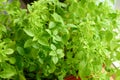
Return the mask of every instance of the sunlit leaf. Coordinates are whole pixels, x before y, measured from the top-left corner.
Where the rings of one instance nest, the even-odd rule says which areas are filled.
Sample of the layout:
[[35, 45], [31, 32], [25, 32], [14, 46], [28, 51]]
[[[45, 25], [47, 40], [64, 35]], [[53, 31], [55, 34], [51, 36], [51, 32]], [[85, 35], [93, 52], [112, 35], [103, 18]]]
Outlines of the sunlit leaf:
[[52, 60], [54, 64], [57, 64], [58, 60], [58, 57], [54, 56], [53, 58], [52, 56]]
[[5, 52], [5, 54], [13, 54], [14, 52], [14, 50], [12, 49], [6, 49]]

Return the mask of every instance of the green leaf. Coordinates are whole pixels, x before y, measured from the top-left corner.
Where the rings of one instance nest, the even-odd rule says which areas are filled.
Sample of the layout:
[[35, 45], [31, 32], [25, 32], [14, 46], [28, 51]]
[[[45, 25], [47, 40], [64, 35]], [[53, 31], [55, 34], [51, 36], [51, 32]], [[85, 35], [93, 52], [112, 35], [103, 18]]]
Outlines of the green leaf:
[[25, 76], [24, 76], [21, 74], [19, 74], [19, 80], [26, 80]]
[[25, 42], [24, 47], [24, 48], [31, 47], [33, 42], [32, 39], [29, 39]]
[[32, 12], [32, 8], [28, 3], [27, 8], [30, 13]]
[[57, 35], [58, 33], [58, 29], [56, 29], [53, 31], [53, 35]]
[[73, 24], [67, 24], [67, 27], [70, 28], [77, 28], [77, 26]]
[[56, 52], [54, 51], [52, 51], [48, 54], [51, 56], [56, 56]]
[[57, 53], [59, 57], [59, 58], [63, 58], [64, 56], [64, 54], [62, 49], [57, 49]]
[[51, 21], [49, 24], [49, 28], [51, 29], [55, 27], [57, 25], [55, 23]]
[[28, 36], [33, 37], [34, 35], [34, 34], [31, 30], [25, 29], [24, 30], [25, 32]]
[[57, 56], [53, 56], [52, 59], [53, 63], [56, 64], [57, 64], [58, 60], [58, 57]]
[[106, 36], [105, 34], [106, 40], [107, 42], [108, 40], [108, 42], [112, 40], [113, 36], [113, 33], [109, 31], [106, 31]]
[[19, 46], [17, 46], [17, 50], [20, 55], [24, 55], [25, 53], [23, 48]]
[[15, 64], [16, 60], [15, 57], [11, 57], [10, 59], [9, 57], [9, 61], [11, 64]]
[[32, 65], [29, 67], [29, 71], [31, 72], [36, 70], [36, 67]]
[[44, 63], [43, 60], [44, 59], [39, 58], [38, 62], [39, 61], [42, 65]]
[[49, 70], [49, 73], [53, 73], [55, 71], [56, 67], [56, 66], [52, 64], [52, 65]]
[[48, 40], [43, 39], [39, 39], [38, 42], [39, 43], [44, 46], [49, 46], [48, 42], [46, 41]]
[[16, 74], [16, 71], [14, 67], [9, 64], [5, 64], [7, 63], [3, 64], [3, 69], [4, 67], [3, 71], [0, 72], [0, 77], [3, 78], [10, 78]]
[[11, 72], [9, 69], [8, 71], [4, 71], [0, 72], [0, 77], [3, 78], [9, 78], [15, 75], [14, 71], [13, 73], [11, 69]]
[[2, 31], [6, 33], [7, 31], [5, 26], [1, 24], [0, 25], [0, 31]]
[[49, 36], [50, 35], [52, 34], [50, 30], [48, 29], [45, 30], [48, 32]]
[[52, 16], [56, 22], [60, 22], [60, 23], [64, 24], [62, 17], [56, 13], [53, 13]]
[[14, 53], [14, 50], [12, 49], [7, 49], [4, 51], [6, 52], [4, 53], [9, 55]]
[[50, 44], [52, 45], [50, 46], [52, 50], [56, 50], [56, 46], [54, 44]]
[[57, 36], [53, 36], [53, 40], [60, 41], [62, 41], [62, 38], [60, 36], [56, 35]]

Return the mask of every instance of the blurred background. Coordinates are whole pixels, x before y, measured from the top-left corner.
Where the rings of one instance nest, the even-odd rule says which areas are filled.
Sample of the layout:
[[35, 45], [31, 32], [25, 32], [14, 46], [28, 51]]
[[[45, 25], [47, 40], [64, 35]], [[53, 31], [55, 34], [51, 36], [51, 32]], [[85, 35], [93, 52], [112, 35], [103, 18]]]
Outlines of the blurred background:
[[115, 0], [115, 9], [119, 9], [120, 11], [120, 0]]

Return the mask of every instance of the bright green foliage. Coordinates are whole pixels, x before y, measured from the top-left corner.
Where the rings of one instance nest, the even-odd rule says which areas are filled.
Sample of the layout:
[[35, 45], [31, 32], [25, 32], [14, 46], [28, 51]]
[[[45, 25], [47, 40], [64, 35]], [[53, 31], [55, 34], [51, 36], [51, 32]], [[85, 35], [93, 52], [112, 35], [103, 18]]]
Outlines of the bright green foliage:
[[[109, 75], [112, 71], [108, 69], [113, 61], [120, 59], [120, 50], [119, 43], [120, 39], [116, 38], [120, 29], [119, 26], [119, 15], [120, 17], [119, 11], [115, 11], [108, 3], [109, 0], [105, 0], [104, 2], [100, 2], [100, 0], [66, 0], [63, 4], [57, 0], [39, 0], [35, 2], [31, 5], [28, 5], [28, 10], [20, 9], [19, 5], [19, 0], [13, 0], [13, 2], [7, 2], [7, 0], [0, 0], [0, 78], [20, 80], [25, 80], [29, 78], [39, 80], [46, 78], [49, 80], [54, 80], [55, 78], [61, 80], [66, 76], [71, 74], [76, 76], [80, 76], [84, 80], [88, 80], [89, 77], [92, 80], [104, 80], [109, 79]], [[106, 72], [104, 73], [101, 72], [103, 63], [106, 65]]]

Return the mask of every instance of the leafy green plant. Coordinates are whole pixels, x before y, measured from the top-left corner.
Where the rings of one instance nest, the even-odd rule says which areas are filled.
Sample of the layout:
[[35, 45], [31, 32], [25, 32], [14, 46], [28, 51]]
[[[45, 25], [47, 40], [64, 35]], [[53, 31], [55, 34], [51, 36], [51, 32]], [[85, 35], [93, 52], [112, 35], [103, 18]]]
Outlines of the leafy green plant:
[[[39, 80], [44, 79], [51, 80], [56, 79], [63, 80], [65, 76], [69, 75], [80, 76], [84, 80], [92, 79], [95, 80], [105, 80], [109, 78], [113, 72], [111, 66], [112, 62], [120, 59], [119, 40], [116, 36], [118, 36], [119, 28], [119, 11], [116, 11], [109, 5], [108, 0], [101, 2], [98, 0], [66, 0], [63, 4], [57, 0], [40, 0], [36, 1], [30, 5], [27, 6], [27, 9], [20, 9], [20, 4], [18, 0], [13, 0], [11, 3], [6, 0], [1, 0], [0, 3], [0, 75], [1, 79], [14, 79], [19, 80], [34, 79]], [[105, 74], [101, 72], [103, 63], [106, 67]], [[118, 70], [115, 71], [118, 73]]]

